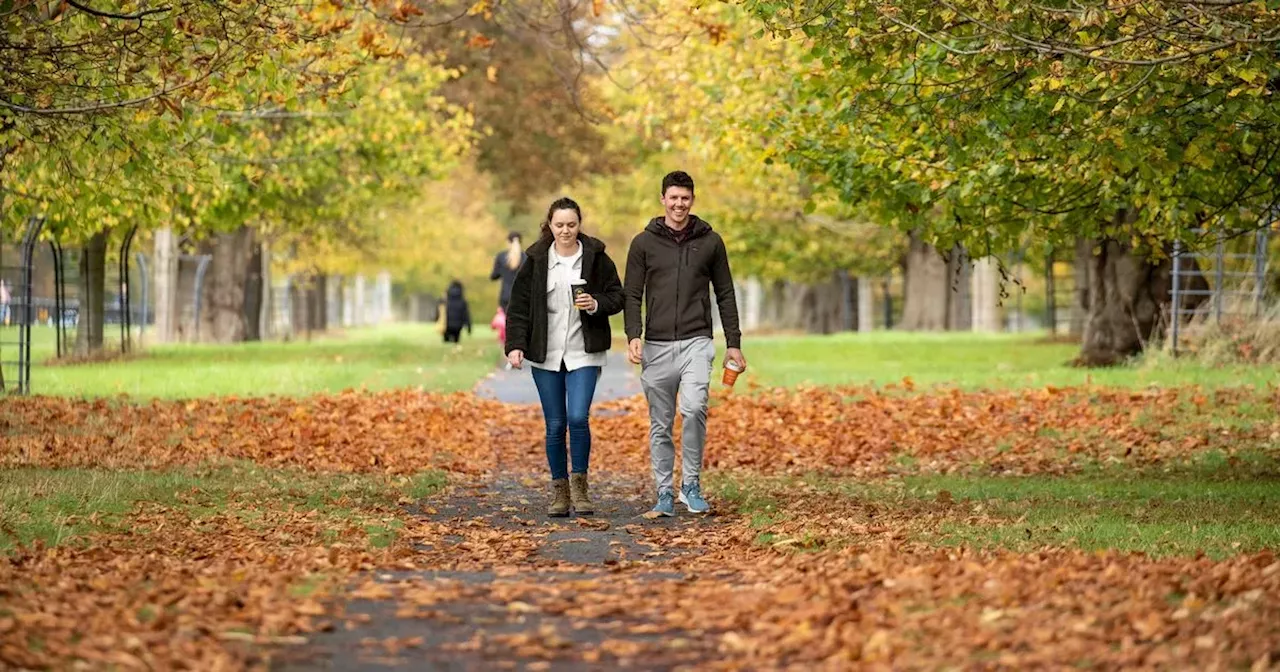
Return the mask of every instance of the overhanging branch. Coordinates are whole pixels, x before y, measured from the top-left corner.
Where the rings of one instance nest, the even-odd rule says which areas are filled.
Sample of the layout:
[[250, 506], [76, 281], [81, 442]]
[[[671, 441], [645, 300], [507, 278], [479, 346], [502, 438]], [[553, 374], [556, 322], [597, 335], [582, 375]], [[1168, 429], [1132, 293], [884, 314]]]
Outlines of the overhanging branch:
[[122, 14], [98, 10], [92, 8], [75, 0], [66, 0], [67, 4], [81, 11], [98, 17], [122, 20], [136, 20], [140, 21], [146, 17], [151, 15], [169, 12], [172, 8], [168, 6], [145, 10], [132, 14]]

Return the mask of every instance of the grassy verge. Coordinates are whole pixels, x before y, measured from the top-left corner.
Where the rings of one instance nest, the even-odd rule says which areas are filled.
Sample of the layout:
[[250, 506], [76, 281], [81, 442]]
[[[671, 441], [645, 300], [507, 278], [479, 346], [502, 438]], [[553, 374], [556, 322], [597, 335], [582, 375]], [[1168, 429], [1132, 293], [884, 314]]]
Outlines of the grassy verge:
[[[380, 389], [414, 387], [443, 391], [467, 390], [498, 363], [501, 354], [493, 332], [482, 326], [459, 347], [443, 344], [433, 325], [400, 324], [288, 343], [272, 342], [229, 345], [170, 345], [146, 347], [144, 354], [132, 360], [70, 366], [42, 365], [52, 357], [52, 329], [35, 328], [33, 387], [38, 394], [97, 397], [124, 394], [140, 397], [185, 398], [213, 395], [253, 396], [271, 394], [296, 396], [354, 388]], [[752, 367], [742, 381], [766, 386], [823, 385], [895, 385], [909, 379], [922, 389], [938, 385], [968, 389], [1095, 385], [1129, 387], [1195, 385], [1214, 387], [1237, 385], [1264, 386], [1280, 377], [1277, 366], [1211, 366], [1154, 355], [1130, 366], [1107, 369], [1078, 369], [1067, 365], [1079, 348], [1075, 344], [1049, 343], [1036, 334], [998, 334], [874, 332], [813, 336], [747, 337], [745, 348]], [[12, 329], [0, 330], [0, 341], [16, 339]]]
[[1025, 551], [1044, 546], [1070, 546], [1088, 550], [1112, 549], [1143, 552], [1155, 556], [1189, 556], [1201, 552], [1217, 558], [1280, 546], [1280, 473], [1280, 460], [1261, 455], [1242, 460], [1207, 458], [1183, 470], [1143, 472], [1107, 467], [1072, 476], [1000, 477], [996, 476], [916, 475], [868, 483], [827, 477], [771, 478], [725, 475], [711, 481], [712, 491], [744, 515], [759, 532], [758, 543], [777, 545], [780, 540], [794, 540], [794, 547], [800, 549], [859, 543], [878, 534], [941, 546], [957, 545]]
[[146, 505], [181, 508], [196, 520], [230, 511], [247, 518], [260, 507], [313, 512], [336, 524], [363, 526], [371, 547], [384, 547], [394, 540], [399, 523], [389, 512], [400, 500], [425, 497], [446, 483], [442, 472], [424, 472], [408, 479], [361, 474], [321, 474], [283, 469], [267, 469], [248, 464], [162, 471], [113, 471], [93, 469], [49, 469], [27, 468], [5, 469], [0, 476], [0, 553], [38, 541], [48, 545], [74, 543], [85, 534], [116, 529], [135, 507]]
[[745, 337], [744, 348], [751, 370], [739, 382], [753, 381], [766, 386], [899, 384], [907, 377], [920, 387], [941, 385], [966, 389], [1096, 385], [1128, 387], [1195, 385], [1213, 387], [1250, 384], [1262, 387], [1280, 377], [1280, 367], [1255, 365], [1206, 366], [1192, 361], [1153, 357], [1130, 366], [1107, 369], [1081, 369], [1067, 365], [1078, 353], [1078, 345], [1045, 342], [1040, 335], [1012, 334], [926, 333], [877, 332], [811, 336]]
[[35, 329], [32, 380], [34, 393], [59, 396], [97, 397], [124, 394], [145, 398], [186, 398], [210, 396], [258, 396], [274, 394], [292, 396], [365, 388], [372, 390], [419, 387], [435, 391], [468, 390], [497, 364], [501, 355], [494, 335], [487, 327], [478, 329], [459, 346], [443, 344], [433, 325], [402, 324], [318, 337], [310, 341], [245, 343], [232, 345], [165, 345], [148, 347], [138, 356], [129, 360], [61, 366], [44, 364], [52, 355], [52, 329]]

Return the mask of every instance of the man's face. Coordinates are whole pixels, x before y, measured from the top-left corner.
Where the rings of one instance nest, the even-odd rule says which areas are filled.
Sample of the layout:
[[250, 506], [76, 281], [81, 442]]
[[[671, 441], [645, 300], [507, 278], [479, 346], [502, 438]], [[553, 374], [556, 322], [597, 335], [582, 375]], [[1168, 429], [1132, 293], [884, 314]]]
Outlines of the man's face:
[[694, 201], [694, 195], [692, 190], [685, 187], [673, 186], [668, 188], [662, 197], [666, 217], [669, 223], [679, 226], [684, 224], [687, 220]]

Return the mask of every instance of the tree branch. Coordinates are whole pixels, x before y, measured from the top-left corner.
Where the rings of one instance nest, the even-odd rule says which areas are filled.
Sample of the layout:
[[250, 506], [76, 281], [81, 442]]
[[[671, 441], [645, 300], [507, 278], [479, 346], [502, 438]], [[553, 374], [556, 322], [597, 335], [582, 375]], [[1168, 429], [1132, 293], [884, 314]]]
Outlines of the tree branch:
[[194, 85], [208, 78], [212, 74], [212, 70], [198, 78], [162, 90], [143, 97], [110, 103], [104, 102], [77, 107], [59, 108], [35, 108], [14, 104], [4, 100], [0, 100], [0, 107], [17, 112], [45, 116], [57, 116], [87, 114], [97, 112], [136, 106], [159, 98]]
[[98, 17], [122, 20], [136, 20], [140, 21], [147, 16], [171, 11], [172, 8], [168, 6], [141, 11], [134, 14], [121, 14], [93, 9], [75, 0], [66, 0], [67, 4], [81, 11]]

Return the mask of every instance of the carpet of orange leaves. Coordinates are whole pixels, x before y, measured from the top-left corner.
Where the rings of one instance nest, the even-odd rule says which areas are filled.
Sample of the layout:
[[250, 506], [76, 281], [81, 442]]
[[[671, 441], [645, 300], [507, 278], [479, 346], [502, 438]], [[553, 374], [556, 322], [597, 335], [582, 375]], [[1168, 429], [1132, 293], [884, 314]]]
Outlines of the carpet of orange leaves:
[[[913, 457], [922, 471], [960, 471], [979, 463], [994, 471], [1029, 473], [1069, 470], [1086, 461], [1121, 459], [1132, 464], [1162, 463], [1206, 451], [1280, 439], [1280, 423], [1221, 424], [1222, 413], [1246, 403], [1280, 416], [1280, 387], [1267, 390], [1051, 390], [895, 395], [861, 389], [784, 390], [751, 397], [719, 396], [709, 419], [709, 468], [742, 468], [760, 473], [831, 471], [845, 475], [874, 476], [899, 471], [901, 457]], [[434, 468], [461, 474], [484, 474], [515, 459], [531, 470], [540, 466], [541, 425], [536, 410], [477, 399], [467, 394], [439, 395], [405, 391], [375, 394], [353, 393], [298, 399], [201, 400], [139, 404], [47, 398], [8, 400], [0, 421], [6, 441], [0, 464], [63, 467], [151, 468], [242, 458], [270, 466], [295, 466], [322, 471], [408, 473]], [[647, 417], [642, 397], [600, 405], [600, 417], [594, 418], [593, 468], [640, 474], [648, 468]]]
[[[925, 669], [944, 667], [1250, 667], [1261, 670], [1280, 660], [1280, 562], [1268, 551], [1218, 561], [1046, 548], [1030, 553], [937, 549], [903, 541], [908, 518], [849, 523], [865, 542], [836, 550], [800, 554], [754, 544], [755, 530], [733, 514], [700, 534], [639, 526], [636, 534], [654, 545], [691, 551], [677, 562], [683, 581], [655, 576], [666, 568], [640, 559], [586, 571], [594, 575], [565, 584], [535, 552], [545, 530], [516, 531], [424, 520], [395, 509], [405, 526], [391, 548], [372, 550], [358, 524], [335, 531], [312, 512], [265, 508], [248, 512], [231, 509], [197, 520], [181, 509], [141, 504], [120, 530], [95, 534], [83, 544], [20, 549], [0, 559], [0, 664], [18, 668], [233, 669], [265, 666], [273, 649], [320, 630], [341, 627], [340, 585], [368, 569], [486, 568], [510, 579], [464, 588], [472, 597], [591, 620], [623, 612], [670, 636], [654, 644], [620, 640], [585, 651], [528, 636], [472, 643], [488, 652], [644, 663], [647, 648], [683, 647], [706, 669], [845, 669], [851, 665]], [[719, 396], [712, 411], [709, 468], [760, 474], [827, 472], [862, 478], [899, 473], [904, 455], [925, 472], [1065, 473], [1093, 460], [1162, 465], [1210, 450], [1274, 444], [1280, 434], [1280, 391], [1113, 390], [892, 394], [859, 389], [780, 391], [749, 397]], [[537, 412], [464, 396], [405, 392], [290, 398], [138, 403], [37, 398], [7, 400], [0, 410], [0, 465], [141, 469], [237, 460], [320, 471], [408, 473], [444, 469], [459, 483], [503, 473], [542, 473], [541, 426]], [[604, 404], [594, 426], [593, 468], [617, 478], [647, 479], [646, 419], [641, 399]], [[389, 599], [420, 600], [445, 585], [413, 578], [380, 590]], [[1272, 411], [1271, 422], [1221, 423], [1214, 418], [1246, 405]], [[324, 586], [300, 595], [298, 583], [311, 576]], [[451, 535], [464, 543], [422, 549]], [[832, 525], [842, 524], [839, 510], [825, 509]]]

